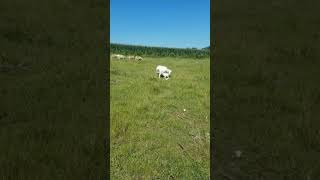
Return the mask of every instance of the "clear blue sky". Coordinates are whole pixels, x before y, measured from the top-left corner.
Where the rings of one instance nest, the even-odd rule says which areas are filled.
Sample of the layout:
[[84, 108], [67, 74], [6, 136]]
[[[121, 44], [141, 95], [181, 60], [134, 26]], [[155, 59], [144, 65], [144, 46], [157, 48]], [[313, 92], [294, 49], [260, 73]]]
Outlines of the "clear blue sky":
[[116, 43], [151, 46], [171, 47], [182, 48], [191, 47], [202, 48], [210, 45], [210, 0], [110, 0], [110, 35], [111, 43]]

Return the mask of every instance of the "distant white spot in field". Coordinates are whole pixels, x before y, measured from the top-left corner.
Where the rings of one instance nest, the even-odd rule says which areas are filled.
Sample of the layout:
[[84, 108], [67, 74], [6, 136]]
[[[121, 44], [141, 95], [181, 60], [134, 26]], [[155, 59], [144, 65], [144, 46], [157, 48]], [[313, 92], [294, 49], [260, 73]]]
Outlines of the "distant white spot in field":
[[170, 78], [172, 70], [171, 70], [165, 66], [159, 65], [156, 67], [156, 73], [158, 74], [159, 78], [163, 77], [167, 80]]
[[186, 109], [183, 109], [184, 112], [186, 112]]
[[126, 56], [119, 54], [113, 54], [112, 53], [111, 58], [118, 59], [122, 60], [121, 59], [136, 60], [141, 61], [143, 58], [140, 56], [131, 56], [133, 55]]
[[125, 57], [124, 55], [118, 54], [115, 54], [111, 55], [111, 58], [122, 59], [126, 58]]
[[240, 158], [242, 154], [242, 151], [238, 150], [237, 150], [233, 153], [235, 153], [235, 156], [236, 158]]
[[143, 58], [139, 56], [135, 56], [135, 60], [137, 60], [141, 61]]
[[209, 139], [210, 137], [210, 133], [206, 133], [206, 135]]

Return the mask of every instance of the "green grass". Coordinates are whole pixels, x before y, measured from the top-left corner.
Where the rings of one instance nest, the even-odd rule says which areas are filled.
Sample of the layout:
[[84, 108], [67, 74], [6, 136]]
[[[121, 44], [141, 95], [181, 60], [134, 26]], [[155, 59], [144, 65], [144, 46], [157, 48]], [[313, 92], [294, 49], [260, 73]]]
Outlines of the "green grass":
[[[123, 60], [111, 60], [111, 93], [110, 97], [111, 109], [110, 115], [111, 125], [111, 179], [208, 179], [210, 159], [209, 139], [210, 85], [210, 64], [208, 59], [197, 60], [193, 59], [169, 58], [145, 58], [142, 62]], [[172, 76], [169, 80], [159, 79], [155, 73], [155, 69], [157, 65], [164, 65], [173, 70]], [[186, 108], [186, 112], [182, 111]]]

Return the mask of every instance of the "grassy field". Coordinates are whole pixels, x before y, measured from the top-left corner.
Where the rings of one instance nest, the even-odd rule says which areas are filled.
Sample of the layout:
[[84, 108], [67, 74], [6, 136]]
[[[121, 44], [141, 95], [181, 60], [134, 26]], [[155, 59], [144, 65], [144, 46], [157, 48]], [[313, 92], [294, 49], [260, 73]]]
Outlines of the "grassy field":
[[[209, 166], [210, 162], [209, 155], [209, 145], [210, 139], [209, 135], [210, 91], [210, 64], [208, 59], [197, 60], [193, 59], [169, 58], [145, 58], [143, 61], [111, 60], [111, 93], [110, 97], [111, 109], [110, 113], [111, 127], [111, 179], [209, 179]], [[164, 65], [173, 70], [172, 76], [169, 80], [159, 79], [155, 73], [155, 69], [157, 65]]]

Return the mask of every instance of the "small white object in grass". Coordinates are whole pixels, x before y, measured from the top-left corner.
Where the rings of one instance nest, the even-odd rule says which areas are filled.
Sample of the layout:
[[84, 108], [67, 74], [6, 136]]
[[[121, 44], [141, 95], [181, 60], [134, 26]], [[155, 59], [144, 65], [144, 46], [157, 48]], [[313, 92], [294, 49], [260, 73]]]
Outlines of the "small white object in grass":
[[235, 153], [235, 157], [240, 158], [242, 154], [242, 151], [238, 150], [237, 150], [233, 153]]
[[186, 109], [183, 109], [184, 112], [186, 112]]
[[210, 133], [206, 133], [206, 136], [210, 138]]

